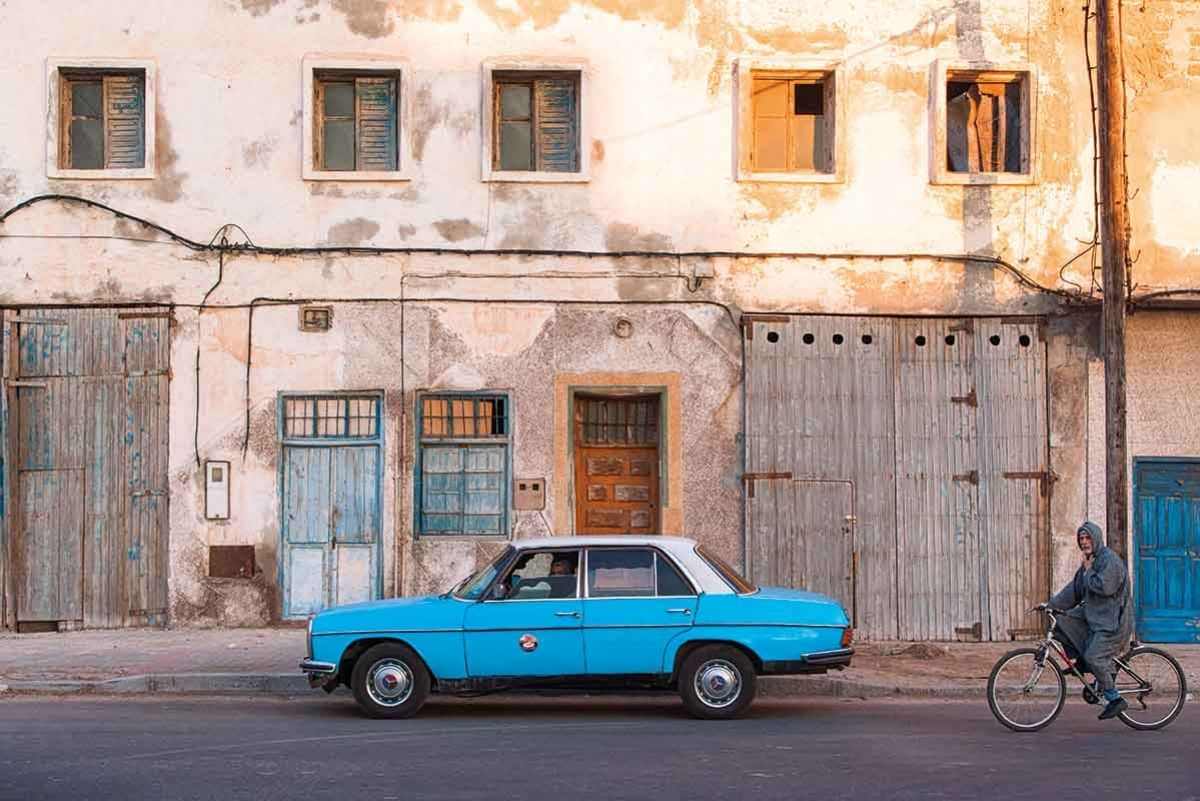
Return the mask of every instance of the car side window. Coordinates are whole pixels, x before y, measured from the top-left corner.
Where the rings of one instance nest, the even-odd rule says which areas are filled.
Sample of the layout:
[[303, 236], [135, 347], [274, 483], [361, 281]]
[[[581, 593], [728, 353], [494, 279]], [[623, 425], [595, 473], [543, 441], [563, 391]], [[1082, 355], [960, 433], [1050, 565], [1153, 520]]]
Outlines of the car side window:
[[654, 597], [655, 590], [654, 552], [648, 549], [597, 549], [588, 551], [588, 596], [594, 598], [617, 597]]
[[492, 600], [527, 600], [570, 599], [578, 597], [578, 577], [579, 551], [537, 551], [522, 555], [501, 581], [497, 583], [491, 594]]
[[697, 594], [690, 584], [680, 573], [670, 560], [661, 554], [656, 554], [657, 596], [693, 596]]

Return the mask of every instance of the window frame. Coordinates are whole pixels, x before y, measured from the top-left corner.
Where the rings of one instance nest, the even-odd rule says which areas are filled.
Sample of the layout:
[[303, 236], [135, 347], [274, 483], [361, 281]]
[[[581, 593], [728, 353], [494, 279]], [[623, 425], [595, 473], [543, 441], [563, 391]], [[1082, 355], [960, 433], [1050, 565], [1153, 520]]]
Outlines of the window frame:
[[[584, 546], [565, 546], [561, 547], [545, 547], [514, 549], [511, 557], [488, 585], [480, 599], [476, 603], [497, 603], [516, 602], [520, 603], [537, 602], [575, 602], [583, 600], [586, 587], [583, 568], [586, 559]], [[534, 556], [545, 553], [558, 553], [572, 551], [578, 554], [576, 578], [576, 595], [570, 598], [497, 598], [491, 597], [497, 585], [509, 577], [516, 568], [518, 562], [527, 555]]]
[[[937, 185], [1032, 185], [1038, 182], [1036, 157], [1038, 96], [1038, 77], [1036, 67], [1030, 63], [1009, 63], [939, 60], [933, 64], [930, 89], [931, 98], [930, 183]], [[947, 90], [950, 82], [980, 82], [1019, 83], [1021, 87], [1021, 172], [952, 172], [947, 165], [948, 131], [948, 109]]]
[[[844, 183], [846, 174], [847, 130], [845, 111], [846, 84], [844, 67], [841, 62], [805, 59], [793, 60], [758, 59], [740, 59], [735, 66], [735, 141], [736, 163], [735, 180], [740, 182], [808, 183], [829, 184]], [[782, 79], [822, 82], [826, 85], [824, 105], [828, 138], [832, 141], [827, 146], [831, 169], [827, 171], [806, 170], [792, 171], [755, 171], [753, 163], [754, 133], [754, 109], [753, 84], [755, 77], [765, 77], [775, 75]]]
[[[569, 183], [584, 183], [590, 181], [591, 120], [589, 89], [591, 78], [591, 69], [587, 60], [577, 59], [554, 60], [498, 58], [484, 60], [481, 66], [482, 113], [481, 118], [481, 182]], [[573, 73], [577, 79], [578, 149], [579, 170], [575, 172], [556, 172], [533, 170], [499, 170], [494, 160], [499, 144], [496, 95], [498, 83], [514, 74], [528, 73], [531, 80], [548, 73]]]
[[[652, 545], [631, 543], [627, 545], [594, 545], [586, 546], [581, 569], [581, 580], [583, 592], [582, 599], [599, 601], [612, 600], [644, 600], [690, 598], [698, 598], [700, 594], [697, 583], [686, 568], [662, 549]], [[655, 585], [654, 595], [606, 596], [591, 596], [589, 579], [591, 555], [593, 551], [610, 551], [613, 550], [647, 550], [654, 554], [653, 570]], [[665, 560], [693, 591], [688, 595], [658, 595], [657, 560]]]
[[[156, 178], [156, 145], [157, 71], [156, 62], [148, 59], [108, 58], [87, 59], [51, 57], [46, 62], [47, 121], [46, 172], [48, 178], [80, 180], [143, 180]], [[103, 74], [141, 72], [143, 80], [143, 119], [144, 155], [143, 166], [138, 168], [114, 168], [78, 169], [63, 165], [62, 159], [66, 146], [66, 126], [63, 117], [63, 88], [72, 73]]]
[[[512, 533], [513, 453], [515, 421], [512, 391], [506, 390], [453, 391], [424, 390], [415, 392], [414, 432], [413, 497], [412, 511], [414, 539], [427, 538], [440, 541], [464, 540], [469, 541], [510, 540]], [[500, 532], [496, 533], [478, 533], [456, 532], [442, 533], [425, 531], [422, 523], [424, 483], [424, 451], [426, 447], [476, 445], [504, 448], [503, 473], [500, 484], [501, 512]], [[441, 436], [437, 437], [424, 437], [424, 401], [431, 398], [460, 399], [503, 399], [506, 406], [506, 434], [468, 437]]]
[[[411, 92], [408, 87], [409, 65], [407, 60], [393, 57], [367, 56], [342, 57], [330, 56], [305, 56], [302, 61], [302, 180], [308, 181], [383, 182], [404, 182], [412, 180], [413, 159], [410, 150], [409, 127], [411, 116]], [[325, 170], [320, 167], [316, 150], [317, 144], [316, 128], [320, 112], [316, 103], [316, 91], [317, 81], [329, 74], [350, 79], [358, 77], [393, 77], [396, 82], [397, 101], [396, 108], [396, 132], [397, 170]]]

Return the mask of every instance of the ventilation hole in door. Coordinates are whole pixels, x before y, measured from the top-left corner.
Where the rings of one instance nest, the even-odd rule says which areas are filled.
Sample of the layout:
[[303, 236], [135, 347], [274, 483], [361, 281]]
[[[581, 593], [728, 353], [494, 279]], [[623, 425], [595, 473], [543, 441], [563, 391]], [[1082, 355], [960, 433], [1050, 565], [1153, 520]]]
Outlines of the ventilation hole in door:
[[1031, 343], [1031, 338], [1027, 335], [1023, 334], [1019, 337], [1018, 341], [1021, 347], [1029, 347]]
[[864, 345], [868, 345], [872, 344], [873, 340], [873, 336], [870, 334], [862, 334], [861, 340]]
[[998, 346], [1000, 344], [1001, 340], [1000, 336], [993, 334], [989, 339], [990, 344], [994, 346]]
[[927, 343], [926, 337], [923, 335], [918, 335], [915, 339], [915, 344], [919, 347], [924, 347]]
[[840, 345], [844, 343], [844, 338], [842, 334], [838, 333], [833, 335], [832, 340], [833, 344]]
[[802, 336], [802, 340], [804, 344], [809, 345], [813, 344], [815, 340], [814, 334], [807, 333]]
[[773, 344], [779, 342], [779, 336], [778, 332], [774, 331], [767, 332], [767, 341]]
[[956, 341], [956, 337], [952, 334], [945, 336], [945, 343], [947, 346], [951, 346], [955, 345]]

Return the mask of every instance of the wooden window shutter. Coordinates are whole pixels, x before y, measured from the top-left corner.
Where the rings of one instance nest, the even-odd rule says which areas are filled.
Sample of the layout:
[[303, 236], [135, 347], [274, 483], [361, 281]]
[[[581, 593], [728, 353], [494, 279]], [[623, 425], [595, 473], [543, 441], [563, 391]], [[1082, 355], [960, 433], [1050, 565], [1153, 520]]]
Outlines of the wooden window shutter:
[[358, 135], [356, 169], [362, 171], [393, 171], [398, 169], [397, 120], [397, 80], [392, 77], [360, 77], [355, 80], [356, 91]]
[[123, 169], [142, 168], [145, 163], [145, 131], [144, 74], [116, 74], [103, 77], [105, 113], [105, 167], [111, 169]]
[[790, 82], [784, 79], [765, 79], [755, 78], [752, 83], [753, 131], [752, 170], [770, 172], [786, 171], [789, 166], [789, 140]]
[[537, 124], [537, 170], [550, 172], [575, 172], [579, 171], [577, 81], [573, 78], [548, 78], [538, 80], [535, 84]]

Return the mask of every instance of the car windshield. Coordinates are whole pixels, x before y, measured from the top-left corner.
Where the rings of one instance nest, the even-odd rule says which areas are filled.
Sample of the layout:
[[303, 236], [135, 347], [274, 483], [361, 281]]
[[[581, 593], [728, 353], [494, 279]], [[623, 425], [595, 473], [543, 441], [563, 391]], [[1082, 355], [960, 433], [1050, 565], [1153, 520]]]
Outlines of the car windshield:
[[488, 564], [473, 575], [459, 583], [451, 592], [455, 597], [466, 600], [478, 600], [482, 594], [495, 578], [502, 564], [507, 560], [513, 549], [509, 546]]
[[696, 551], [722, 578], [736, 592], [740, 594], [754, 593], [759, 588], [744, 578], [734, 569], [720, 558], [708, 551], [702, 546], [698, 546]]

